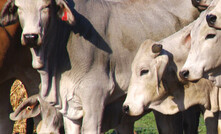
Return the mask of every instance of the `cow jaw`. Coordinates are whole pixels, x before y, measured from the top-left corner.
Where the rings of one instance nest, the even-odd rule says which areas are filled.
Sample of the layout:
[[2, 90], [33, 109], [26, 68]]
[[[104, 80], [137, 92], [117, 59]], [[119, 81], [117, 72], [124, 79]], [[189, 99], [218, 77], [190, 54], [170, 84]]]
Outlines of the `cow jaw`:
[[32, 56], [32, 65], [34, 69], [38, 69], [38, 70], [43, 68], [44, 66], [44, 64], [43, 55], [40, 55], [44, 53], [41, 52], [41, 48], [34, 48], [36, 49], [32, 48], [29, 50], [31, 50]]

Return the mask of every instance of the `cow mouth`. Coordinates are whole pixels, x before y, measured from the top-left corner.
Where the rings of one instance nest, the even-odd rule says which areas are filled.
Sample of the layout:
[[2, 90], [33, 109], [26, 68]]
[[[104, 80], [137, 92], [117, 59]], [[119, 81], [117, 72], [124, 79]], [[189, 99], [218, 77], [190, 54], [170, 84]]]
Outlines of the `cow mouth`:
[[200, 10], [198, 11], [203, 11], [207, 9], [208, 7], [208, 5], [198, 5], [198, 7], [196, 7]]

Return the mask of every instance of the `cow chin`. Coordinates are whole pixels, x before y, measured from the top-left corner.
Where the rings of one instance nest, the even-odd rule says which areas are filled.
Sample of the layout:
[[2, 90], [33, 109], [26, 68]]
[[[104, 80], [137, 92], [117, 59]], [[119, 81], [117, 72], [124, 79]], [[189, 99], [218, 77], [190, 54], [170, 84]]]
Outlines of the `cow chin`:
[[33, 58], [32, 65], [34, 69], [38, 69], [38, 70], [44, 67], [44, 65], [42, 61], [38, 58], [35, 58], [34, 60]]
[[144, 109], [143, 105], [135, 104], [130, 105], [132, 104], [127, 105], [129, 106], [129, 112], [127, 114], [131, 116], [138, 116], [142, 114], [143, 114], [144, 110]]
[[44, 63], [42, 58], [40, 58], [44, 56], [41, 56], [41, 51], [42, 50], [38, 49], [31, 48], [30, 51], [31, 49], [32, 57], [32, 65], [34, 69], [38, 69], [38, 70], [43, 68], [44, 67]]

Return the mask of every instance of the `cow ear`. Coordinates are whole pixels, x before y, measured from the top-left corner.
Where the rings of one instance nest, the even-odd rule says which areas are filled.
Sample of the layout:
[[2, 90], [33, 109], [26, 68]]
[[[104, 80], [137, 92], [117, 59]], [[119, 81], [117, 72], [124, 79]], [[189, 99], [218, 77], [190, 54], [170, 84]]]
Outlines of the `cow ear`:
[[18, 120], [25, 119], [38, 116], [39, 115], [41, 110], [40, 107], [39, 101], [38, 99], [38, 95], [35, 95], [28, 98], [28, 99], [21, 103], [18, 107], [14, 112], [10, 114], [10, 119], [15, 121]]
[[156, 60], [157, 60], [157, 62], [156, 67], [158, 71], [157, 70], [158, 80], [161, 81], [163, 74], [166, 69], [167, 65], [169, 61], [169, 59], [167, 55], [163, 54], [163, 55], [158, 56]]
[[[64, 21], [68, 22], [69, 24], [74, 25], [75, 23], [75, 18], [73, 13], [69, 7], [69, 6], [66, 1], [62, 0], [56, 0], [56, 2], [59, 7], [58, 15], [59, 17], [60, 18]], [[74, 5], [73, 6], [74, 8]]]
[[155, 69], [157, 81], [156, 79], [157, 82], [156, 85], [156, 91], [158, 95], [160, 94], [159, 91], [160, 93], [159, 88], [160, 90], [159, 86], [160, 88], [160, 83], [162, 79], [164, 73], [166, 69], [169, 59], [167, 55], [161, 55], [156, 58], [156, 62]]
[[13, 24], [17, 22], [18, 21], [17, 6], [16, 8], [14, 0], [8, 0], [5, 4], [1, 12], [0, 23], [0, 25], [1, 27]]
[[191, 45], [191, 37], [190, 32], [185, 38], [185, 39], [184, 43], [186, 47], [190, 49]]

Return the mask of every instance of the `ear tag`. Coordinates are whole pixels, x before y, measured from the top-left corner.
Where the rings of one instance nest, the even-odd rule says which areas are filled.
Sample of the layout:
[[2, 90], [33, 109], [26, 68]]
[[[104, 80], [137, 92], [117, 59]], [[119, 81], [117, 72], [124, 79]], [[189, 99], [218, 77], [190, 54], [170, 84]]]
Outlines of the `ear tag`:
[[67, 21], [67, 13], [68, 12], [64, 11], [64, 14], [62, 18], [62, 21]]

